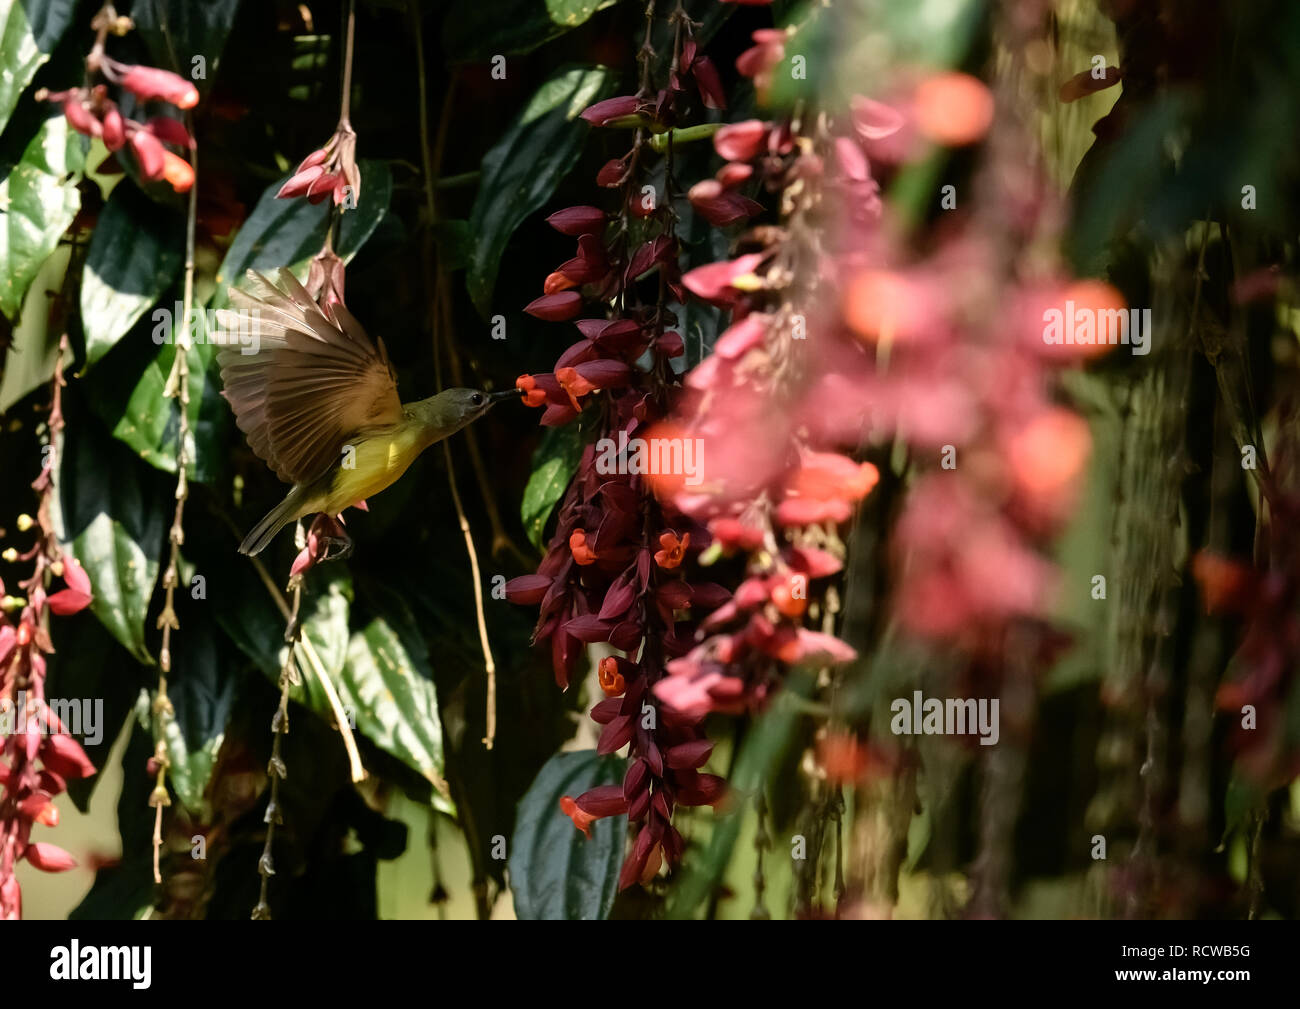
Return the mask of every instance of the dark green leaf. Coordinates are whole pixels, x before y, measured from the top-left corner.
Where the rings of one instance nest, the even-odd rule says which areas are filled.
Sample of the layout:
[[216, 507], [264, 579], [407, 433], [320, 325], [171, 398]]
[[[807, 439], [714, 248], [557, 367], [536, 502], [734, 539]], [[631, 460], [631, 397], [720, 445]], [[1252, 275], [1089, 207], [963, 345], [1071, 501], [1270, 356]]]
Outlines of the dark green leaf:
[[76, 183], [83, 164], [81, 137], [70, 129], [61, 115], [46, 120], [25, 151], [21, 160], [0, 183], [0, 311], [10, 318], [14, 317], [30, 284], [75, 216], [80, 204]]
[[181, 627], [172, 636], [174, 673], [168, 690], [175, 716], [165, 724], [165, 737], [170, 764], [169, 779], [179, 801], [191, 811], [200, 811], [217, 754], [223, 741], [238, 682], [233, 672], [237, 668], [222, 651], [231, 649], [216, 633], [208, 601], [191, 601], [188, 589], [178, 586], [176, 604]]
[[532, 471], [521, 501], [521, 517], [528, 539], [540, 550], [544, 548], [544, 537], [547, 521], [571, 482], [581, 457], [583, 445], [578, 423], [572, 423], [558, 428], [546, 428], [533, 457]]
[[30, 83], [39, 67], [45, 63], [70, 22], [76, 5], [75, 0], [0, 0], [0, 67], [4, 68], [0, 76], [0, 131], [6, 125], [23, 91]]
[[136, 30], [145, 41], [156, 64], [171, 69], [192, 80], [202, 93], [206, 94], [215, 78], [228, 33], [235, 20], [240, 0], [206, 0], [202, 4], [189, 0], [151, 0], [133, 5], [131, 12]]
[[526, 53], [584, 23], [596, 12], [613, 5], [614, 0], [500, 0], [492, 5], [472, 0], [457, 0], [448, 12], [443, 28], [443, 48], [450, 62], [471, 62], [491, 59], [495, 55]]
[[115, 638], [141, 662], [153, 663], [145, 642], [145, 618], [159, 570], [160, 551], [168, 516], [163, 512], [171, 497], [163, 482], [142, 469], [103, 433], [89, 416], [69, 417], [68, 436], [59, 447], [60, 464], [54, 517], [56, 532], [83, 566], [91, 580], [94, 598], [90, 608]]
[[[184, 264], [184, 221], [144, 196], [132, 185], [116, 186], [95, 227], [87, 255], [81, 287], [81, 313], [86, 342], [86, 367], [93, 365], [125, 335], [148, 308], [170, 287]], [[164, 306], [175, 315], [179, 314], [173, 306]]]
[[579, 155], [590, 127], [578, 117], [585, 108], [609, 95], [613, 82], [609, 71], [601, 67], [563, 69], [544, 83], [497, 144], [483, 158], [481, 183], [470, 218], [470, 232], [475, 242], [468, 263], [467, 285], [474, 303], [484, 317], [489, 315], [499, 264], [506, 245], [520, 223], [548, 201]]
[[0, 379], [0, 414], [7, 412], [14, 404], [38, 387], [48, 385], [52, 379], [61, 332], [57, 327], [57, 317], [52, 321], [52, 309], [62, 286], [71, 256], [71, 246], [56, 247], [41, 267], [29, 290], [20, 321], [13, 327], [12, 344], [0, 359], [3, 369]]
[[[427, 652], [417, 635], [400, 636], [387, 619], [377, 617], [350, 638], [346, 666], [336, 684], [343, 706], [355, 715], [357, 730], [373, 742], [420, 773], [437, 789], [445, 790], [441, 723]], [[313, 683], [313, 691], [319, 690], [319, 684]]]
[[559, 802], [564, 795], [576, 797], [593, 786], [621, 783], [625, 765], [621, 759], [600, 756], [594, 750], [558, 753], [545, 764], [519, 805], [508, 865], [516, 915], [520, 920], [604, 920], [613, 904], [624, 850], [623, 818], [610, 816], [592, 824], [590, 840], [560, 811]]

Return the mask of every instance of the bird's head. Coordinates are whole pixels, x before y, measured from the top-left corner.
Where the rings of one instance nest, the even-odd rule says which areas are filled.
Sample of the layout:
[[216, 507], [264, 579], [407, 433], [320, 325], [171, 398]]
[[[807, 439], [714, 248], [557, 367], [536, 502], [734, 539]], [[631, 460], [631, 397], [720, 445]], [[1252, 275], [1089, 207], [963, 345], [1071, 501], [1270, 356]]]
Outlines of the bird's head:
[[412, 415], [429, 429], [436, 441], [466, 426], [488, 411], [493, 404], [504, 399], [519, 398], [521, 394], [516, 388], [494, 393], [465, 388], [452, 388], [444, 391], [430, 398], [410, 405], [409, 409]]

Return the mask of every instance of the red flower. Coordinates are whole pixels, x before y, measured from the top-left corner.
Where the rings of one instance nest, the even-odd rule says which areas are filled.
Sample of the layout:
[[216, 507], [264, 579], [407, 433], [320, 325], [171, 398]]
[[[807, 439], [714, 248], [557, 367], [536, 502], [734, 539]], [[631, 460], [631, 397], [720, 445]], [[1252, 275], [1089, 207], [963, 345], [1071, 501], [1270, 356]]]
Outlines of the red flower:
[[136, 130], [131, 134], [130, 145], [137, 158], [142, 176], [149, 181], [156, 181], [162, 178], [166, 167], [165, 160], [166, 152], [161, 143], [153, 134], [143, 130]]
[[714, 146], [720, 156], [732, 162], [747, 162], [756, 157], [764, 147], [769, 128], [768, 124], [756, 119], [752, 119], [724, 126], [714, 135]]
[[680, 566], [690, 542], [690, 534], [686, 533], [680, 538], [671, 530], [661, 534], [659, 538], [660, 549], [654, 555], [655, 562], [664, 569], [672, 569]]
[[57, 615], [70, 615], [85, 609], [91, 602], [93, 598], [90, 581], [84, 570], [76, 559], [65, 555], [63, 559], [63, 576], [67, 587], [49, 596], [46, 602], [51, 611]]
[[559, 806], [564, 815], [570, 817], [575, 827], [583, 832], [587, 839], [591, 838], [591, 826], [599, 817], [589, 814], [580, 809], [573, 797], [567, 795], [560, 798]]
[[625, 678], [619, 670], [619, 664], [617, 658], [613, 656], [607, 656], [601, 660], [598, 666], [598, 677], [601, 688], [606, 697], [617, 697], [625, 691]]
[[569, 535], [569, 548], [576, 563], [584, 566], [594, 564], [597, 559], [597, 555], [588, 545], [586, 532], [581, 529], [576, 529]]
[[109, 60], [104, 60], [105, 68], [111, 68], [110, 80], [120, 75], [115, 82], [126, 88], [142, 101], [160, 99], [171, 103], [182, 109], [191, 109], [199, 102], [199, 92], [193, 83], [172, 72], [160, 68], [141, 66], [125, 66]]
[[546, 401], [546, 394], [544, 390], [538, 387], [537, 383], [533, 376], [525, 374], [520, 376], [516, 380], [515, 386], [523, 393], [523, 401], [526, 406], [537, 407], [544, 405]]
[[734, 302], [739, 293], [733, 285], [738, 279], [752, 273], [764, 259], [763, 253], [753, 253], [741, 256], [734, 260], [717, 262], [698, 267], [686, 273], [682, 278], [683, 285], [703, 300], [722, 305], [728, 305]]
[[36, 868], [46, 872], [61, 872], [73, 868], [77, 865], [76, 859], [63, 849], [56, 845], [44, 842], [35, 842], [28, 845], [24, 857]]

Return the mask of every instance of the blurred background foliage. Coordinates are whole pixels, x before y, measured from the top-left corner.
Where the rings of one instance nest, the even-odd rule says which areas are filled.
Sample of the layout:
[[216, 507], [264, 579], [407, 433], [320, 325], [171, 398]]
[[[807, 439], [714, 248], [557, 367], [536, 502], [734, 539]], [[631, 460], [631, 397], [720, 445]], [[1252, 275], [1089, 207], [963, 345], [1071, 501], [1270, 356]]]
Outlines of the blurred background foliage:
[[[284, 624], [276, 590], [295, 552], [284, 536], [264, 555], [266, 578], [234, 547], [282, 490], [232, 426], [207, 346], [191, 352], [192, 452], [182, 585], [201, 574], [206, 598], [180, 592], [171, 694], [176, 710], [163, 886], [152, 884], [148, 698], [157, 681], [159, 579], [172, 507], [178, 422], [162, 392], [175, 346], [156, 342], [152, 309], [180, 301], [185, 206], [103, 170], [104, 148], [86, 144], [29, 94], [80, 80], [93, 0], [0, 0], [0, 58], [22, 72], [0, 87], [0, 195], [10, 238], [1, 242], [0, 535], [18, 543], [17, 515], [32, 510], [55, 348], [65, 330], [73, 348], [59, 480], [61, 529], [95, 585], [94, 608], [56, 624], [50, 695], [104, 698], [105, 739], [88, 750], [101, 772], [64, 797], [59, 839], [83, 865], [59, 878], [20, 869], [29, 917], [245, 917], [256, 900], [270, 734]], [[308, 579], [305, 630], [356, 716], [368, 781], [356, 788], [320, 690], [294, 689], [272, 903], [277, 918], [748, 914], [753, 903], [757, 824], [753, 811], [685, 814], [686, 870], [667, 889], [612, 894], [624, 840], [610, 819], [586, 842], [556, 810], [557, 797], [622, 775], [588, 753], [591, 682], [556, 691], [545, 651], [530, 648], [531, 613], [489, 596], [486, 619], [498, 666], [496, 747], [483, 748], [485, 688], [469, 571], [440, 453], [431, 453], [350, 525], [357, 551]], [[1260, 794], [1232, 770], [1212, 696], [1237, 642], [1236, 626], [1204, 616], [1184, 566], [1196, 549], [1251, 556], [1256, 510], [1236, 459], [1238, 430], [1263, 431], [1268, 407], [1295, 373], [1297, 313], [1250, 314], [1238, 356], [1212, 360], [1172, 336], [1151, 359], [1117, 357], [1071, 377], [1069, 396], [1090, 418], [1095, 443], [1086, 499], [1059, 547], [1067, 583], [1081, 588], [1061, 606], [1075, 643], [1041, 685], [1039, 723], [1014, 830], [1014, 914], [1055, 917], [1113, 913], [1087, 852], [1091, 833], [1134, 839], [1141, 815], [1136, 767], [1160, 764], [1183, 839], [1166, 844], [1172, 876], [1197, 881], [1185, 913], [1238, 914], [1250, 870], [1267, 914], [1294, 916], [1300, 891], [1300, 785]], [[548, 209], [602, 201], [593, 178], [618, 145], [574, 118], [588, 103], [632, 88], [645, 5], [627, 0], [452, 0], [448, 3], [358, 2], [352, 119], [359, 135], [363, 196], [341, 232], [349, 309], [386, 342], [407, 400], [432, 394], [436, 380], [427, 306], [434, 262], [451, 278], [453, 333], [464, 384], [503, 389], [520, 374], [547, 370], [568, 339], [520, 311], [571, 244], [543, 223]], [[1067, 250], [1079, 274], [1106, 277], [1139, 306], [1165, 297], [1186, 329], [1202, 304], [1226, 317], [1232, 280], [1270, 262], [1294, 273], [1300, 80], [1300, 8], [1286, 0], [1180, 3], [1056, 0], [1036, 61], [1061, 83], [1101, 57], [1125, 68], [1124, 84], [1064, 105], [1054, 93], [1024, 94], [1048, 175], [1071, 194]], [[271, 199], [294, 165], [330, 135], [337, 118], [343, 8], [337, 1], [135, 0], [136, 32], [112, 44], [118, 58], [175, 67], [175, 53], [208, 57], [195, 124], [200, 147], [196, 303], [214, 309], [246, 267], [304, 266], [324, 238], [325, 208]], [[979, 796], [971, 753], [922, 738], [925, 795], [850, 795], [845, 811], [810, 810], [796, 781], [812, 735], [797, 680], [764, 716], [710, 728], [721, 741], [711, 761], [741, 795], [767, 784], [773, 837], [877, 824], [901, 844], [896, 916], [951, 914], [963, 904]], [[467, 439], [451, 444], [488, 582], [533, 570], [548, 516], [575, 465], [576, 430], [538, 431], [533, 413], [503, 406], [474, 431], [486, 481], [477, 481]], [[809, 39], [810, 87], [872, 93], [897, 58], [989, 76], [1006, 64], [989, 5], [966, 0], [836, 5], [841, 29]], [[753, 115], [755, 95], [733, 66], [753, 30], [802, 18], [806, 8], [788, 0], [760, 9], [695, 0], [688, 4], [729, 94], [728, 122]], [[862, 710], [921, 681], [934, 659], [885, 640], [854, 679]], [[765, 858], [766, 904], [777, 916], [830, 899], [830, 869]], [[1128, 680], [1157, 654], [1171, 677], [1160, 698], [1167, 750], [1146, 754], [1144, 690]], [[889, 194], [927, 218], [935, 184], [964, 181], [971, 166], [961, 153]], [[700, 361], [717, 333], [717, 313], [692, 309], [684, 326], [688, 365]], [[687, 266], [724, 257], [717, 233], [686, 216]], [[677, 172], [702, 178], [717, 161], [704, 143], [681, 149]], [[1109, 608], [1094, 606], [1086, 589], [1096, 570], [1114, 570]], [[438, 181], [432, 220], [424, 191], [426, 143]], [[1261, 210], [1241, 210], [1243, 184], [1255, 185]], [[507, 339], [490, 338], [494, 315], [506, 317]], [[196, 834], [206, 836], [207, 859], [189, 857]]]

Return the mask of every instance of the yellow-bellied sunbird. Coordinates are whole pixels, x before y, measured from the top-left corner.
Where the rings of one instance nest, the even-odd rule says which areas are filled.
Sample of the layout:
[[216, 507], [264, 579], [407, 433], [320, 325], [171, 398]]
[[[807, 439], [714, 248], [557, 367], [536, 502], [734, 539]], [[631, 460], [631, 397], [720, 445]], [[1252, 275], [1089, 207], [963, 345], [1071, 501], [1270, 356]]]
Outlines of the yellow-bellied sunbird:
[[423, 450], [482, 416], [496, 400], [520, 396], [516, 389], [492, 394], [456, 387], [415, 403], [400, 403], [394, 372], [382, 340], [372, 342], [359, 322], [342, 304], [331, 305], [326, 313], [287, 269], [278, 270], [279, 289], [256, 271], [247, 271], [248, 289], [230, 288], [229, 297], [234, 309], [217, 312], [223, 348], [218, 355], [225, 395], [251, 448], [283, 481], [294, 484], [288, 495], [249, 532], [238, 549], [247, 555], [260, 553], [286, 524], [311, 513], [335, 514], [382, 491], [397, 480]]

